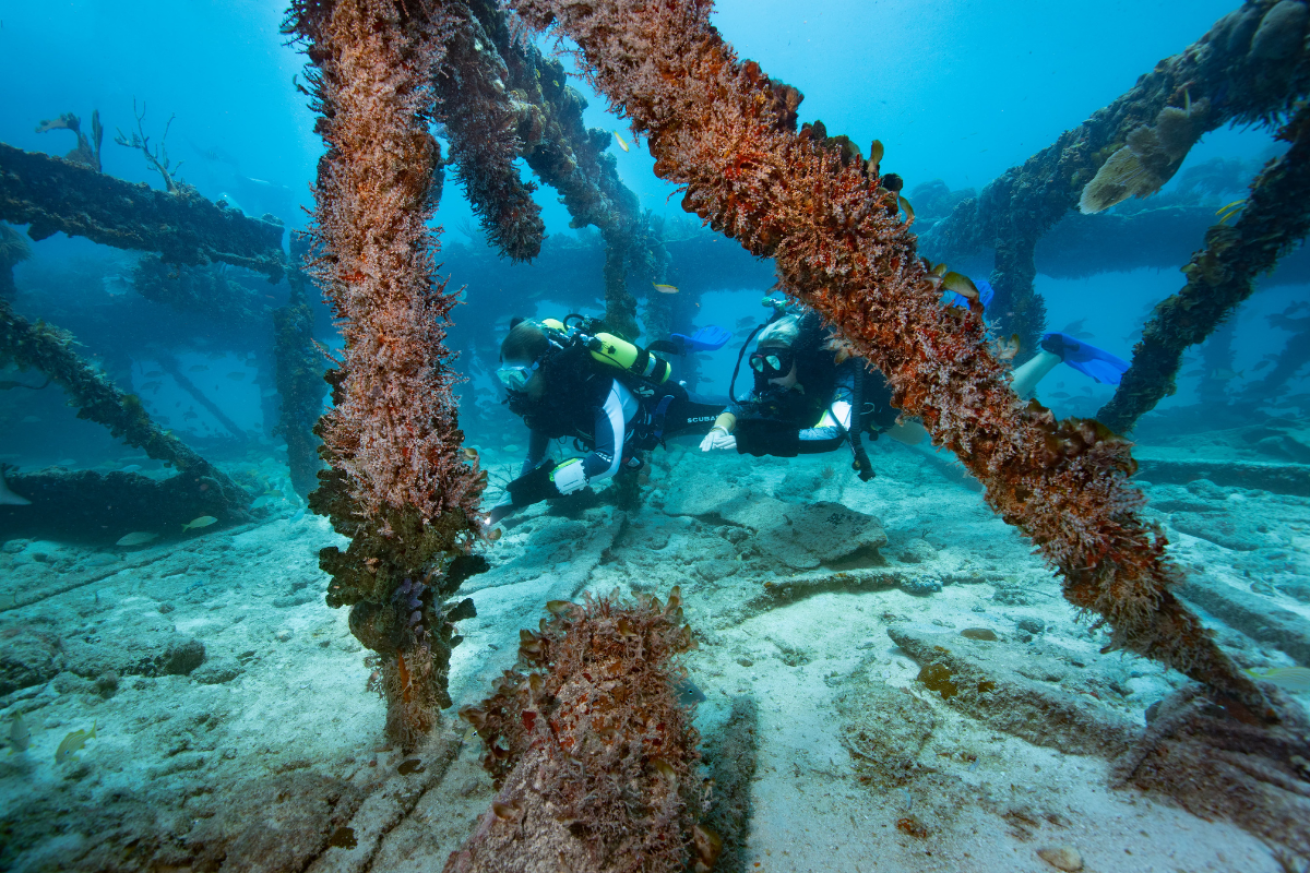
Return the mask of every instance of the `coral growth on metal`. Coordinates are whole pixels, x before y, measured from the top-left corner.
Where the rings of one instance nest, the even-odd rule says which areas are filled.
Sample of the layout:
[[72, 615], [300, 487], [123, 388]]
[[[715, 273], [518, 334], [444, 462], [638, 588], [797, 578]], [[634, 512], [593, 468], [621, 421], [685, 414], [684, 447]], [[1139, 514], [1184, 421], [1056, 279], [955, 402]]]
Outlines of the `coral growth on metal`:
[[793, 294], [831, 319], [866, 359], [888, 375], [898, 408], [923, 420], [937, 444], [949, 447], [986, 486], [988, 502], [1005, 520], [1026, 532], [1064, 576], [1064, 593], [1073, 604], [1097, 612], [1113, 627], [1114, 645], [1150, 655], [1249, 704], [1264, 707], [1260, 693], [1216, 647], [1210, 635], [1169, 590], [1180, 572], [1164, 557], [1165, 539], [1140, 518], [1141, 494], [1126, 481], [1134, 466], [1127, 443], [1090, 421], [1057, 422], [1045, 408], [1020, 401], [1009, 388], [1008, 369], [991, 354], [981, 312], [941, 306], [940, 280], [917, 254], [909, 221], [901, 219], [896, 194], [880, 185], [880, 168], [813, 131], [794, 133], [796, 91], [766, 77], [755, 62], [740, 63], [707, 19], [712, 6], [707, 0], [682, 0], [656, 5], [630, 0], [575, 4], [553, 0], [519, 0], [513, 5], [532, 27], [552, 26], [575, 42], [593, 85], [626, 113], [648, 140], [657, 175], [685, 186], [684, 206], [758, 255], [774, 257], [783, 282]]
[[517, 135], [518, 119], [505, 84], [511, 77], [492, 40], [474, 14], [461, 3], [446, 4], [453, 17], [454, 34], [449, 43], [446, 62], [437, 73], [436, 85], [440, 92], [440, 113], [451, 148], [451, 161], [490, 243], [514, 261], [529, 261], [539, 255], [545, 230], [539, 207], [530, 196], [536, 186], [521, 179], [515, 162], [522, 146]]
[[561, 869], [618, 873], [687, 870], [691, 861], [708, 871], [718, 850], [718, 837], [695, 821], [703, 811], [705, 796], [695, 775], [699, 754], [690, 711], [679, 702], [679, 688], [687, 679], [677, 657], [693, 646], [692, 632], [684, 621], [679, 588], [674, 588], [666, 604], [645, 595], [631, 603], [589, 598], [583, 605], [553, 600], [546, 607], [553, 617], [540, 623], [540, 632], [520, 631], [519, 670], [504, 671], [491, 698], [459, 712], [485, 742], [484, 767], [493, 775], [499, 794], [471, 837], [447, 862], [445, 873], [487, 873], [532, 869], [532, 859], [546, 857]]
[[438, 144], [429, 132], [433, 74], [443, 61], [451, 24], [433, 1], [398, 4], [376, 0], [318, 3], [293, 3], [286, 26], [308, 40], [320, 133], [329, 147], [319, 166], [313, 233], [322, 253], [310, 267], [335, 308], [346, 343], [339, 403], [326, 417], [323, 435], [333, 466], [347, 474], [352, 497], [367, 516], [378, 519], [384, 507], [414, 509], [430, 520], [456, 509], [473, 516], [480, 488], [474, 471], [462, 461], [454, 400], [450, 387], [456, 376], [447, 364], [444, 326], [454, 299], [436, 273], [436, 241], [427, 225], [434, 211], [430, 197], [434, 168], [440, 160]]

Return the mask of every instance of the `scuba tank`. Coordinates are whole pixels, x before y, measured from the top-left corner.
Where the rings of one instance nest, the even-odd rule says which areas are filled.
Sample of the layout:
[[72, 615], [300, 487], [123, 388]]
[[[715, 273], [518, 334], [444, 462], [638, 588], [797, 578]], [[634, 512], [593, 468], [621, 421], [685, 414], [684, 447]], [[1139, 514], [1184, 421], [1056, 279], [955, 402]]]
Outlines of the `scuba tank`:
[[[563, 322], [553, 319], [545, 319], [541, 323], [552, 343], [560, 347], [577, 344], [587, 349], [592, 359], [650, 384], [659, 385], [667, 381], [672, 373], [670, 364], [648, 350], [609, 333], [601, 332], [591, 334], [585, 331], [600, 325], [594, 320], [582, 321], [581, 316], [568, 315]], [[569, 319], [578, 318], [583, 322], [576, 326], [569, 326]]]

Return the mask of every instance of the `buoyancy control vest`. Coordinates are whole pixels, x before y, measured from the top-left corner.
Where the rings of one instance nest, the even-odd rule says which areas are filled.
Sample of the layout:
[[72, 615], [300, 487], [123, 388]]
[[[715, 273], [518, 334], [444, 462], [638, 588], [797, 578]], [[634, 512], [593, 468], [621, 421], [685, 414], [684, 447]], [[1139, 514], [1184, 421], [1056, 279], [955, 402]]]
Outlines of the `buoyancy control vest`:
[[595, 322], [570, 325], [571, 315], [563, 321], [547, 319], [540, 322], [550, 344], [548, 352], [539, 363], [539, 371], [545, 388], [536, 400], [523, 393], [511, 393], [508, 403], [511, 411], [521, 416], [528, 427], [553, 439], [571, 437], [594, 445], [595, 409], [603, 405], [612, 379], [617, 379], [640, 397], [654, 396], [671, 375], [671, 367], [667, 362], [645, 349], [611, 334], [594, 331]]

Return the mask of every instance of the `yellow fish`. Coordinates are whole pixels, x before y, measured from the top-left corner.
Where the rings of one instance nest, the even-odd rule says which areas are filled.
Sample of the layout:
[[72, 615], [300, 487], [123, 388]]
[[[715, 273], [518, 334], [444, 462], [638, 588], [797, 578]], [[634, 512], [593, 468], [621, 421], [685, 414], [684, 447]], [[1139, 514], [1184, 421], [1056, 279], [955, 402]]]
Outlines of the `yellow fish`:
[[184, 531], [194, 529], [203, 528], [212, 525], [218, 521], [217, 517], [209, 516], [200, 516], [189, 523], [182, 526]]
[[653, 287], [660, 293], [667, 294], [675, 294], [679, 293], [679, 289], [675, 286], [667, 284], [652, 283]]
[[30, 730], [19, 712], [14, 712], [11, 718], [10, 741], [10, 756], [16, 752], [21, 754], [29, 748], [31, 740]]
[[1254, 678], [1291, 691], [1301, 692], [1310, 691], [1310, 668], [1297, 666], [1271, 668], [1261, 673], [1249, 669], [1245, 671]]
[[60, 744], [55, 753], [55, 761], [58, 765], [71, 757], [74, 753], [84, 747], [86, 740], [96, 738], [96, 724], [93, 720], [93, 727], [89, 733], [80, 729], [70, 732]]
[[954, 272], [948, 272], [944, 275], [942, 283], [944, 287], [961, 295], [971, 300], [979, 299], [979, 293], [975, 285], [967, 276]]
[[624, 140], [617, 131], [614, 131], [614, 136], [617, 142], [622, 149], [625, 153], [630, 151], [630, 147]]

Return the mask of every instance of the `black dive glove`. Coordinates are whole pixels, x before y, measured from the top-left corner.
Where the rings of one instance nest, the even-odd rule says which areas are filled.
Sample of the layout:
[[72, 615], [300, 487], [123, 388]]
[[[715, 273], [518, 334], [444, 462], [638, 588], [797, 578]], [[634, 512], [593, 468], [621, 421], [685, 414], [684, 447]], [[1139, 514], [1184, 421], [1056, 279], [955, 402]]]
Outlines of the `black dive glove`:
[[488, 523], [495, 524], [515, 511], [553, 497], [560, 496], [560, 492], [551, 478], [551, 474], [556, 466], [555, 461], [547, 460], [526, 474], [510, 482], [506, 487], [509, 500], [499, 504], [490, 511]]

